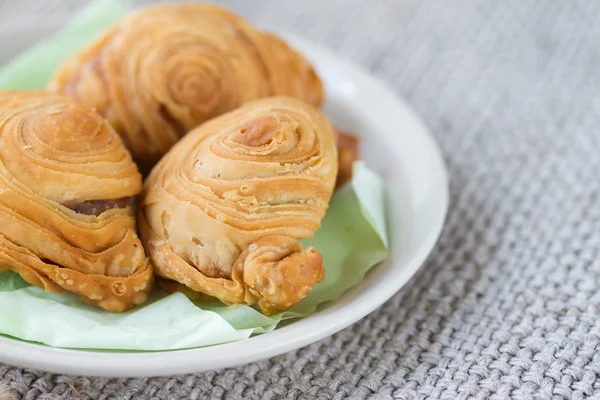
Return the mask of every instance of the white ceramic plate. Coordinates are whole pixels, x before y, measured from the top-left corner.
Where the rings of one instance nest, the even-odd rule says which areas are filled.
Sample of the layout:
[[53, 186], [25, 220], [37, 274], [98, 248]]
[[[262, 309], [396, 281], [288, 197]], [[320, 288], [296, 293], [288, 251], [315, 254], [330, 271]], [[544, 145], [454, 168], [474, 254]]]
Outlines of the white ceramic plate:
[[[0, 361], [8, 364], [66, 374], [106, 376], [153, 376], [189, 373], [234, 366], [268, 358], [302, 347], [333, 334], [362, 318], [382, 304], [405, 285], [423, 263], [435, 244], [443, 225], [448, 204], [448, 187], [446, 172], [441, 155], [432, 138], [417, 116], [381, 82], [348, 62], [322, 48], [288, 35], [291, 42], [313, 62], [326, 84], [327, 100], [325, 111], [338, 127], [358, 134], [362, 137], [361, 156], [369, 166], [383, 176], [387, 184], [388, 228], [390, 237], [391, 255], [387, 261], [376, 268], [357, 286], [310, 316], [270, 333], [231, 343], [196, 349], [162, 352], [129, 353], [125, 352], [99, 352], [59, 349], [0, 337]], [[58, 23], [46, 25], [29, 22], [0, 26], [0, 62], [4, 62], [15, 53], [54, 31]]]

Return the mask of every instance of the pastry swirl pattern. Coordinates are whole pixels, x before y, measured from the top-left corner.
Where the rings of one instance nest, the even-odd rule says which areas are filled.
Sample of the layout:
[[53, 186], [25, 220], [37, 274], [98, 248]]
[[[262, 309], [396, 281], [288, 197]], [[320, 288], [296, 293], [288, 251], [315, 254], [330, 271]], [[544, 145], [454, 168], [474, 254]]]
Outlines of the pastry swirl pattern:
[[304, 248], [297, 240], [313, 236], [325, 214], [335, 183], [337, 171], [337, 153], [333, 128], [323, 114], [301, 101], [284, 96], [255, 101], [205, 123], [188, 134], [156, 166], [146, 182], [138, 217], [139, 226], [143, 241], [159, 276], [176, 281], [192, 289], [218, 298], [227, 303], [257, 304], [267, 314], [287, 309], [304, 297], [323, 276], [322, 255], [314, 248]]
[[134, 212], [131, 206], [133, 199], [141, 190], [141, 176], [127, 151], [116, 133], [99, 115], [61, 96], [38, 92], [0, 92], [0, 272], [14, 270], [31, 284], [56, 292], [69, 291], [78, 294], [87, 302], [110, 311], [123, 311], [145, 301], [152, 285], [153, 278], [151, 265], [136, 234]]
[[309, 63], [278, 37], [258, 31], [243, 19], [215, 5], [161, 5], [145, 8], [124, 19], [93, 44], [75, 56], [60, 68], [49, 87], [94, 108], [109, 121], [120, 134], [138, 164], [146, 170], [156, 163], [163, 154], [187, 132], [207, 120], [236, 108], [248, 101], [276, 95], [295, 97], [319, 107], [323, 98], [322, 84]]

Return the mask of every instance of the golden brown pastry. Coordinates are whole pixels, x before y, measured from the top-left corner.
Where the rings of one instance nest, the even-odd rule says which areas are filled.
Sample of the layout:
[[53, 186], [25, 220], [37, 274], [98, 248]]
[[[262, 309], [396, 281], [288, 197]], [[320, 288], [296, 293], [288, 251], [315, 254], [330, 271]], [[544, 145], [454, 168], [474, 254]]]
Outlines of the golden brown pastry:
[[56, 292], [69, 291], [78, 294], [87, 302], [113, 312], [126, 310], [145, 301], [151, 288], [153, 277], [151, 265], [136, 234], [132, 201], [142, 188], [141, 176], [127, 151], [116, 133], [99, 115], [61, 96], [38, 92], [0, 92], [0, 272], [15, 271], [31, 284]]
[[145, 8], [124, 19], [93, 44], [75, 56], [60, 68], [50, 86], [54, 90], [61, 92], [83, 104], [93, 107], [113, 125], [142, 169], [147, 169], [156, 163], [164, 153], [187, 132], [207, 120], [236, 108], [248, 101], [278, 95], [295, 97], [316, 106], [322, 104], [323, 90], [321, 82], [307, 61], [276, 36], [260, 32], [243, 19], [221, 8], [210, 5], [187, 4], [183, 5], [161, 5]]
[[287, 309], [308, 294], [313, 285], [323, 279], [322, 255], [314, 248], [303, 248], [298, 239], [314, 236], [325, 213], [335, 184], [337, 169], [337, 153], [333, 128], [323, 114], [301, 101], [282, 96], [255, 101], [207, 122], [189, 133], [156, 165], [145, 184], [142, 201], [138, 211], [138, 223], [143, 242], [159, 276], [179, 282], [194, 290], [217, 298], [226, 303], [257, 304], [266, 315]]
[[346, 132], [337, 130], [338, 161], [339, 169], [336, 184], [336, 188], [339, 188], [352, 179], [353, 173], [353, 163], [359, 159], [359, 146], [360, 140], [356, 135]]

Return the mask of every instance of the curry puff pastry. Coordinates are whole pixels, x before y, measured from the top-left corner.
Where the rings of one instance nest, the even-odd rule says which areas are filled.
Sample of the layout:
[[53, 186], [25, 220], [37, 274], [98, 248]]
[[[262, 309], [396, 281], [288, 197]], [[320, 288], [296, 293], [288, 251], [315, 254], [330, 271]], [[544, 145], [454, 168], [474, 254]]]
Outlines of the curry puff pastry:
[[288, 309], [309, 293], [312, 287], [323, 279], [322, 255], [313, 247], [304, 248], [297, 240], [313, 236], [325, 213], [335, 185], [337, 170], [336, 138], [332, 127], [324, 115], [308, 104], [292, 98], [277, 97], [255, 101], [205, 123], [185, 136], [154, 168], [145, 185], [138, 216], [138, 224], [143, 241], [155, 267], [157, 275], [183, 284], [195, 291], [207, 294], [230, 304], [256, 304], [266, 315]]
[[68, 291], [78, 294], [87, 302], [113, 312], [123, 311], [145, 301], [152, 285], [153, 277], [152, 268], [136, 233], [134, 213], [132, 206], [133, 199], [142, 189], [141, 175], [118, 136], [100, 116], [61, 96], [38, 92], [0, 92], [0, 272], [15, 271], [31, 284], [56, 292]]
[[323, 99], [323, 85], [309, 63], [279, 38], [271, 34], [260, 32], [239, 16], [216, 6], [208, 5], [187, 4], [183, 5], [159, 5], [145, 8], [124, 19], [93, 44], [75, 56], [59, 69], [49, 87], [92, 107], [108, 120], [122, 137], [137, 163], [145, 170], [152, 166], [186, 133], [209, 119], [234, 109], [248, 101], [273, 96], [292, 96], [318, 107]]

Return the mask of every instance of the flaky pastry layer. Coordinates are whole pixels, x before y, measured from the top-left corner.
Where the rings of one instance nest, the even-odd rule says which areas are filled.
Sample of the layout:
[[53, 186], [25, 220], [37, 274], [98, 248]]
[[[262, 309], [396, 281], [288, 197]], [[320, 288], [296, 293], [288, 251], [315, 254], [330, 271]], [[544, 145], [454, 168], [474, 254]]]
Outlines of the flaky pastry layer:
[[323, 98], [322, 84], [310, 64], [278, 37], [261, 32], [233, 13], [212, 5], [186, 4], [182, 5], [161, 5], [144, 8], [119, 22], [102, 37], [62, 66], [51, 83], [50, 88], [94, 108], [109, 121], [121, 136], [138, 164], [145, 169], [149, 168], [188, 131], [211, 118], [232, 110], [251, 100], [278, 95], [295, 97], [319, 107]]
[[68, 291], [78, 294], [87, 302], [110, 311], [123, 311], [145, 301], [152, 285], [153, 278], [151, 266], [136, 233], [134, 214], [131, 205], [133, 197], [140, 193], [142, 187], [141, 176], [119, 137], [105, 120], [95, 113], [61, 96], [38, 92], [14, 92], [0, 92], [0, 272], [15, 271], [31, 284], [56, 292]]
[[153, 170], [145, 184], [138, 220], [142, 240], [159, 276], [181, 283], [194, 290], [217, 298], [227, 303], [257, 304], [267, 314], [288, 309], [309, 293], [313, 285], [323, 279], [322, 255], [314, 248], [303, 248], [297, 240], [313, 236], [326, 212], [334, 187], [338, 168], [335, 132], [325, 116], [314, 108], [299, 100], [283, 97], [276, 97], [255, 101], [207, 122], [191, 132], [175, 145]]

